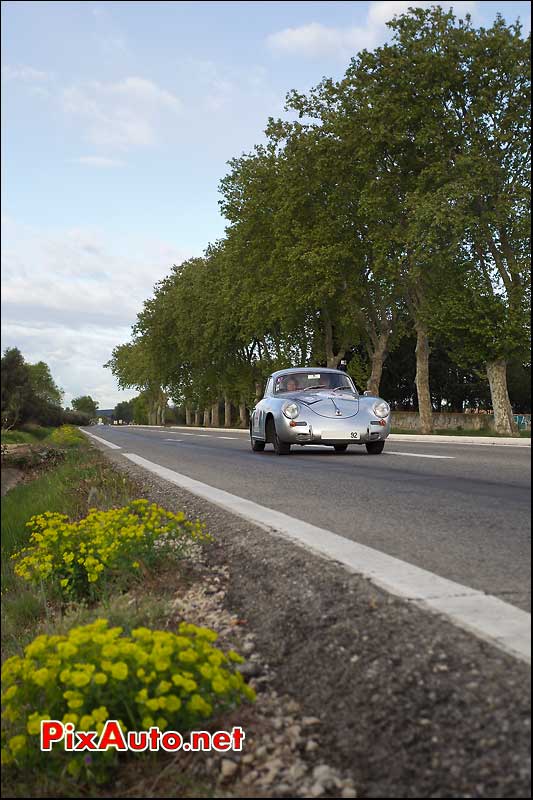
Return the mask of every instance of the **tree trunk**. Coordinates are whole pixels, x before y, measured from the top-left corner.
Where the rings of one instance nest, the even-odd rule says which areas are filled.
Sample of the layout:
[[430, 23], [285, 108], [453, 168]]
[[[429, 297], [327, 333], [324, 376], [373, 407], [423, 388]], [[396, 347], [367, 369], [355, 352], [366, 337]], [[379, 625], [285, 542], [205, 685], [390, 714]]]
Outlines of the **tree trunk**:
[[165, 427], [166, 421], [166, 401], [165, 404], [161, 406], [161, 425]]
[[326, 364], [330, 369], [334, 369], [337, 365], [333, 351], [333, 326], [330, 321], [329, 317], [325, 311], [324, 313], [324, 344], [326, 352]]
[[210, 413], [209, 408], [205, 408], [204, 410], [203, 417], [203, 426], [205, 427], [209, 427], [210, 425]]
[[186, 426], [190, 426], [192, 423], [192, 412], [190, 406], [187, 405], [185, 408], [185, 422]]
[[224, 427], [231, 427], [232, 411], [231, 403], [227, 395], [224, 399]]
[[257, 381], [255, 383], [255, 396], [256, 402], [258, 402], [262, 399], [263, 395], [263, 386], [261, 382]]
[[201, 422], [201, 414], [200, 410], [196, 410], [194, 413], [194, 425], [196, 426], [200, 426]]
[[431, 399], [429, 381], [429, 358], [430, 350], [427, 332], [424, 327], [419, 325], [417, 329], [416, 362], [416, 384], [418, 401], [420, 424], [420, 432], [424, 434], [429, 434], [432, 430], [432, 417], [433, 413]]
[[245, 428], [249, 427], [248, 426], [247, 413], [246, 404], [242, 402], [239, 405], [240, 427]]
[[336, 369], [339, 362], [345, 356], [346, 350], [341, 347], [338, 353], [335, 353], [334, 348], [335, 346], [333, 325], [330, 318], [329, 313], [326, 309], [322, 309], [322, 317], [324, 325], [324, 341], [327, 367], [330, 368]]
[[378, 338], [375, 346], [371, 354], [371, 374], [367, 381], [367, 391], [370, 391], [374, 396], [379, 396], [381, 376], [386, 353], [386, 349], [390, 332], [386, 331], [381, 333]]
[[212, 427], [220, 427], [219, 406], [218, 400], [212, 405], [211, 416], [211, 423]]
[[490, 388], [495, 427], [496, 433], [511, 436], [518, 435], [518, 427], [514, 419], [508, 393], [506, 371], [507, 365], [504, 359], [486, 363], [486, 370]]

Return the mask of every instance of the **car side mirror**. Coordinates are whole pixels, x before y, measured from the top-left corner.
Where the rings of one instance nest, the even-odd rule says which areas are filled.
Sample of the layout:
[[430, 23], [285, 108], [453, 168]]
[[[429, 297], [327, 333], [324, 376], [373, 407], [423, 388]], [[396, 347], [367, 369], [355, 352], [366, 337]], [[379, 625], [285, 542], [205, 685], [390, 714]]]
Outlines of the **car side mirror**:
[[363, 392], [363, 395], [366, 396], [372, 396], [373, 393], [370, 391], [367, 390]]

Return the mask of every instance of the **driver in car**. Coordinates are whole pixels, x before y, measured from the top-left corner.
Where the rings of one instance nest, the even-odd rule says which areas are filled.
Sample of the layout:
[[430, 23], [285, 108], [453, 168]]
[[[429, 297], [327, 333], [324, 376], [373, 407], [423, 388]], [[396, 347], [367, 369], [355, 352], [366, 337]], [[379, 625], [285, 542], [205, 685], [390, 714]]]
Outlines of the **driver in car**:
[[299, 389], [298, 383], [297, 382], [293, 376], [289, 376], [287, 380], [286, 387], [286, 391], [295, 391]]

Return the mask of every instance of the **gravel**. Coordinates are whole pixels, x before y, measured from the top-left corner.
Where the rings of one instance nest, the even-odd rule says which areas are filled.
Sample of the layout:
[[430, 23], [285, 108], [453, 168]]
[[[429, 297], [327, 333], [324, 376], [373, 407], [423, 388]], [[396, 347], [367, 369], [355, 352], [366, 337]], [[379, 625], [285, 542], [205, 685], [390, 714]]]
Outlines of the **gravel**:
[[243, 753], [210, 761], [219, 778], [220, 796], [445, 798], [466, 797], [530, 798], [530, 668], [438, 617], [378, 590], [366, 580], [261, 529], [125, 461], [119, 453], [104, 453], [116, 466], [140, 482], [148, 499], [204, 521], [216, 542], [205, 547], [201, 556], [204, 579], [175, 601], [175, 614], [219, 630], [221, 646], [232, 646], [245, 655], [250, 682], [259, 693], [255, 707], [237, 711], [234, 724], [242, 724], [247, 734]]

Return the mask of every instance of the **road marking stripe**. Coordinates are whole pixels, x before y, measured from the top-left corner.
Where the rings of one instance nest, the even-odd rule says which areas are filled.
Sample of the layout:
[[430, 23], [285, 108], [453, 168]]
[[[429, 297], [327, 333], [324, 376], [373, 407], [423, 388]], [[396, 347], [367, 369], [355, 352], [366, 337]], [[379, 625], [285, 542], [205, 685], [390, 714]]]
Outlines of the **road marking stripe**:
[[196, 436], [204, 438], [205, 437], [209, 438], [213, 438], [211, 434], [195, 434]]
[[392, 451], [386, 450], [385, 453], [392, 455], [396, 455], [412, 457], [417, 457], [435, 459], [454, 459], [457, 457], [451, 456], [433, 455], [414, 453], [409, 453], [396, 451]]
[[190, 433], [186, 433], [184, 432], [179, 435], [194, 436], [197, 434]]
[[216, 438], [218, 438], [228, 440], [238, 440], [239, 438], [239, 437], [221, 436], [220, 436]]
[[89, 432], [81, 428], [79, 429], [88, 436], [102, 443], [112, 449], [121, 449], [121, 447], [108, 441]]
[[124, 453], [126, 458], [162, 478], [242, 517], [269, 531], [294, 541], [321, 555], [331, 558], [353, 571], [366, 577], [383, 590], [411, 601], [427, 610], [443, 615], [455, 624], [522, 660], [531, 662], [531, 615], [495, 597], [447, 579], [329, 531], [198, 481], [132, 453]]
[[165, 441], [176, 442], [181, 442], [182, 440], [167, 438], [166, 437]]

